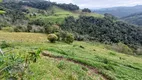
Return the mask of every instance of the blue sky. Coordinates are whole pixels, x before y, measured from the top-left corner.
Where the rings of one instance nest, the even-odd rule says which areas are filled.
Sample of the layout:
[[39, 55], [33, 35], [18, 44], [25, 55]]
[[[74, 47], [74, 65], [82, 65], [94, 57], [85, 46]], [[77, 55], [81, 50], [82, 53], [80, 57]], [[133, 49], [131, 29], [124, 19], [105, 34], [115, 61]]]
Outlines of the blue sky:
[[92, 9], [104, 8], [109, 7], [124, 6], [128, 6], [141, 5], [142, 4], [142, 0], [51, 0], [49, 1], [60, 3], [72, 3], [76, 4], [80, 6], [80, 8], [87, 8], [85, 7]]

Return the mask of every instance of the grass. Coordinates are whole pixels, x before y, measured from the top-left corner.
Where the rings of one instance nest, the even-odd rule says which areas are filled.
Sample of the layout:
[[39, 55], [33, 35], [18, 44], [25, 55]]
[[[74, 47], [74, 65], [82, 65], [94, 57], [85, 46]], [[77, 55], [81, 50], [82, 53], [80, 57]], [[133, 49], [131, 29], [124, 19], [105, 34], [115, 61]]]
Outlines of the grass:
[[[102, 74], [104, 76], [110, 80], [141, 80], [142, 78], [142, 57], [137, 57], [120, 53], [106, 49], [104, 44], [99, 43], [95, 42], [80, 42], [76, 41], [72, 44], [67, 44], [60, 42], [58, 42], [54, 44], [48, 42], [46, 36], [46, 34], [34, 33], [14, 33], [4, 32], [0, 31], [0, 40], [2, 41], [4, 40], [10, 43], [14, 47], [10, 47], [3, 50], [5, 51], [13, 49], [8, 53], [19, 53], [23, 54], [28, 52], [31, 51], [36, 50], [39, 48], [41, 48], [46, 51], [55, 56], [61, 56], [65, 58], [74, 60], [82, 64], [96, 68], [99, 72], [98, 74], [94, 73], [90, 74], [89, 70], [85, 69], [83, 69], [83, 66], [69, 61], [63, 60], [58, 60], [53, 58], [43, 57], [43, 56], [39, 59], [37, 63], [31, 65], [31, 71], [34, 73], [29, 76], [29, 80], [39, 80], [37, 79], [46, 80], [46, 79], [53, 80], [97, 80], [101, 78], [102, 78]], [[83, 48], [79, 47], [81, 46], [85, 47]]]
[[40, 11], [44, 12], [45, 15], [42, 14], [38, 12], [39, 10], [34, 8], [31, 8], [27, 7], [27, 10], [28, 8], [30, 12], [33, 13], [33, 12], [38, 13], [36, 17], [32, 17], [32, 19], [28, 14], [27, 17], [33, 20], [34, 19], [42, 19], [46, 22], [50, 22], [54, 23], [58, 22], [56, 23], [61, 23], [65, 20], [63, 19], [69, 16], [75, 16], [73, 17], [77, 18], [81, 15], [88, 16], [92, 16], [101, 18], [104, 16], [96, 13], [82, 13], [81, 10], [78, 10], [73, 12], [62, 9], [56, 6], [53, 6], [51, 7], [47, 10], [46, 11], [44, 10], [40, 10]]
[[2, 10], [0, 10], [0, 14], [5, 14], [6, 12]]

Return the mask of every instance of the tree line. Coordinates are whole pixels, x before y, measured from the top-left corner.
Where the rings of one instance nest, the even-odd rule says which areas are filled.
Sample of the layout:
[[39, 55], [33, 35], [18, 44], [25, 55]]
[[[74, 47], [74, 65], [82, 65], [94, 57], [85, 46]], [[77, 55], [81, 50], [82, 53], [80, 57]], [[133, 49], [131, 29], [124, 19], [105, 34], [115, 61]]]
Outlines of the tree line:
[[58, 4], [54, 2], [46, 1], [40, 1], [36, 0], [38, 1], [28, 0], [30, 1], [20, 1], [19, 4], [32, 7], [40, 9], [47, 9], [54, 5], [66, 10], [74, 11], [75, 10], [79, 10], [79, 7], [76, 5], [69, 3], [71, 4]]

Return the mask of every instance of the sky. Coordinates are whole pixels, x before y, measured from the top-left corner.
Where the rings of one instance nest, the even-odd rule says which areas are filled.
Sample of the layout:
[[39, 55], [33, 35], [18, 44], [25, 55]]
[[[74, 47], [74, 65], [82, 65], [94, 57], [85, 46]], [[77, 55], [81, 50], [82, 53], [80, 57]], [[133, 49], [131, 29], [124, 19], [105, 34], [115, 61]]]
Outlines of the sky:
[[130, 6], [141, 5], [142, 4], [142, 0], [50, 0], [51, 2], [64, 3], [72, 3], [77, 5], [81, 7], [79, 8], [84, 8], [97, 9], [110, 7], [125, 6]]

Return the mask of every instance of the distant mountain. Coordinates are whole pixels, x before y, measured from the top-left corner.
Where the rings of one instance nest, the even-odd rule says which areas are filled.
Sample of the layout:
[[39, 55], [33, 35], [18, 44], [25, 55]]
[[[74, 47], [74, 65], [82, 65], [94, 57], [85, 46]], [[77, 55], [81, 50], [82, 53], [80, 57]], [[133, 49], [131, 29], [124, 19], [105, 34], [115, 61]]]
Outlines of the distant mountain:
[[142, 26], [142, 12], [133, 14], [130, 15], [122, 18], [122, 19], [129, 23], [137, 25]]
[[142, 5], [136, 5], [138, 6], [128, 7], [117, 7], [107, 8], [96, 10], [93, 11], [101, 14], [107, 13], [111, 14], [120, 18], [120, 17], [124, 17], [132, 14], [142, 12]]

